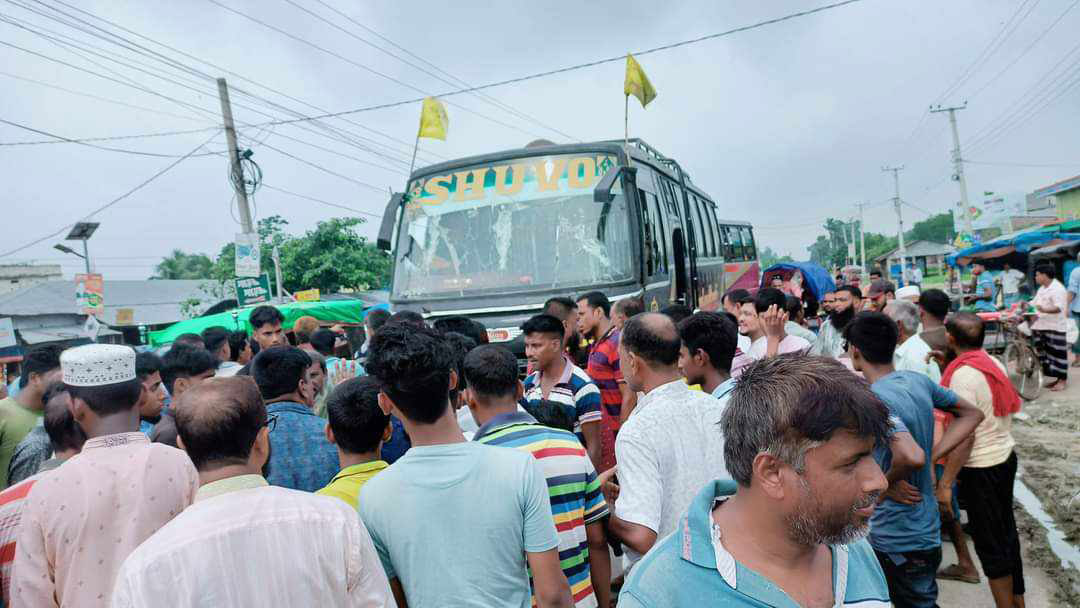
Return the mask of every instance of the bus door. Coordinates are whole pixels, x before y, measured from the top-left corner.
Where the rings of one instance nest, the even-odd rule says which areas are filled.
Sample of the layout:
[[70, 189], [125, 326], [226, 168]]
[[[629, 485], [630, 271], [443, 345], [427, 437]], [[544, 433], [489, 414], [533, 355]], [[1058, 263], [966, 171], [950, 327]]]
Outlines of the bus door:
[[656, 311], [669, 302], [678, 299], [675, 292], [676, 286], [672, 272], [672, 253], [670, 233], [671, 220], [666, 214], [662, 197], [658, 194], [655, 176], [645, 167], [639, 164], [637, 178], [640, 223], [642, 235], [643, 296], [642, 300], [647, 310]]
[[657, 183], [669, 222], [667, 233], [671, 239], [673, 283], [672, 301], [679, 301], [693, 309], [696, 305], [695, 295], [692, 282], [693, 260], [690, 248], [690, 238], [688, 230], [691, 228], [683, 211], [683, 197], [679, 195], [682, 189], [677, 183], [658, 172]]

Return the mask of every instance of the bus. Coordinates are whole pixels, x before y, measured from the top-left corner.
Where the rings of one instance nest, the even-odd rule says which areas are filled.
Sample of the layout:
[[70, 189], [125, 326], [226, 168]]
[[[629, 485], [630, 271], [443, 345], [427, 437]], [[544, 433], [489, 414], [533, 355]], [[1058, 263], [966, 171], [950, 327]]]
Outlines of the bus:
[[733, 288], [756, 289], [761, 275], [753, 229], [749, 222], [724, 219], [714, 199], [697, 187], [676, 160], [666, 157], [640, 139], [559, 145], [537, 141], [523, 148], [453, 160], [417, 170], [409, 177], [406, 192], [393, 194], [383, 215], [377, 243], [394, 257], [390, 302], [393, 310], [415, 310], [431, 321], [450, 316], [468, 316], [486, 325], [491, 342], [510, 342], [521, 334], [519, 326], [553, 296], [576, 296], [595, 289], [604, 292], [613, 302], [630, 297], [642, 297], [646, 310], [658, 311], [669, 303], [682, 303], [693, 309], [718, 310], [724, 293]]

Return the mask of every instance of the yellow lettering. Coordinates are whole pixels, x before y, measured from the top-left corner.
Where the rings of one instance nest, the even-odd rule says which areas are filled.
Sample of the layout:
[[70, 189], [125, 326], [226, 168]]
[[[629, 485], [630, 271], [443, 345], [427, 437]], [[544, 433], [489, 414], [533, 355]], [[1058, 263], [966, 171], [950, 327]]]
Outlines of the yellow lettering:
[[[462, 202], [483, 199], [484, 193], [484, 178], [488, 168], [482, 168], [469, 171], [455, 172], [456, 184], [456, 191], [454, 199], [455, 202]], [[465, 179], [471, 174], [472, 176], [472, 182], [467, 184]]]
[[[495, 180], [496, 192], [501, 195], [511, 196], [517, 194], [523, 189], [524, 175], [527, 169], [527, 165], [521, 163], [512, 165], [504, 165], [495, 167]], [[508, 186], [506, 183], [506, 172], [512, 167], [511, 182]]]
[[420, 199], [416, 202], [429, 205], [437, 205], [446, 201], [449, 195], [449, 191], [446, 184], [450, 180], [450, 175], [431, 177], [426, 184], [426, 188], [431, 196]]
[[568, 172], [568, 183], [571, 188], [580, 189], [588, 188], [592, 186], [594, 180], [596, 167], [593, 159], [587, 157], [573, 158], [569, 163]]
[[[566, 167], [567, 162], [565, 158], [558, 158], [553, 161], [538, 160], [534, 165], [537, 177], [538, 187], [538, 192], [543, 192], [558, 191], [558, 185], [559, 179]], [[546, 162], [552, 162], [552, 171], [550, 175], [546, 174]]]

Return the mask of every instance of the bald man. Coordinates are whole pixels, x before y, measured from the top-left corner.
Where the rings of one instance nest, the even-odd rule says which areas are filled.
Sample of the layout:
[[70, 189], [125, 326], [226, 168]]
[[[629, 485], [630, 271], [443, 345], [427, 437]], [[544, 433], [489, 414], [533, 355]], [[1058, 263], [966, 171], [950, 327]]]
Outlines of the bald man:
[[212, 378], [184, 393], [176, 403], [176, 424], [181, 448], [185, 450], [198, 471], [201, 485], [193, 504], [139, 546], [124, 563], [117, 577], [112, 607], [155, 607], [165, 603], [180, 608], [219, 604], [353, 606], [394, 606], [389, 584], [371, 540], [355, 511], [337, 499], [269, 485], [260, 473], [269, 456], [269, 433], [273, 425], [256, 384], [250, 377]]
[[725, 404], [706, 393], [689, 390], [678, 367], [681, 340], [673, 321], [664, 314], [646, 313], [627, 320], [622, 331], [619, 353], [624, 378], [632, 391], [644, 393], [631, 417], [623, 424], [616, 441], [618, 500], [611, 503], [614, 488], [609, 482], [616, 469], [607, 470], [601, 477], [612, 513], [610, 531], [628, 547], [630, 560], [636, 560], [650, 549], [657, 539], [672, 533], [697, 492], [706, 484], [718, 478], [729, 478], [724, 465], [723, 442], [719, 423]]

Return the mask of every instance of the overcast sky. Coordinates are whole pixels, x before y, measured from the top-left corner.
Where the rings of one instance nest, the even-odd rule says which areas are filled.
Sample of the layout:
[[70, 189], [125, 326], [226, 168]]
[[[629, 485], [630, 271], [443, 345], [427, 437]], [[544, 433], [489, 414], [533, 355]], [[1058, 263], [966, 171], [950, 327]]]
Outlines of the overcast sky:
[[[858, 201], [868, 201], [867, 230], [895, 232], [891, 176], [880, 171], [885, 164], [905, 164], [900, 177], [906, 224], [947, 209], [959, 197], [949, 164], [951, 143], [946, 115], [925, 112], [930, 103], [970, 104], [958, 115], [965, 157], [986, 163], [968, 166], [969, 192], [1025, 192], [1080, 173], [1080, 88], [1063, 90], [1078, 78], [1080, 9], [1066, 12], [1073, 0], [866, 0], [837, 9], [639, 58], [659, 94], [646, 111], [631, 101], [630, 131], [681, 162], [697, 183], [714, 197], [727, 218], [753, 221], [762, 244], [804, 260], [825, 216], [849, 218]], [[1, 118], [74, 139], [215, 127], [221, 123], [214, 82], [167, 68], [148, 54], [133, 54], [16, 5], [54, 6], [264, 98], [257, 101], [233, 91], [234, 115], [241, 126], [289, 116], [268, 100], [309, 115], [388, 103], [455, 88], [364, 43], [365, 39], [435, 74], [421, 59], [473, 85], [555, 69], [714, 33], [818, 6], [826, 1], [597, 2], [555, 5], [532, 2], [346, 2], [342, 0], [214, 0], [284, 31], [268, 29], [207, 0], [67, 2], [177, 50], [167, 50], [48, 0], [10, 0], [0, 5], [3, 17], [84, 46], [80, 51], [0, 21], [0, 40], [112, 78], [107, 80], [7, 46], [0, 46]], [[420, 104], [356, 114], [324, 124], [350, 132], [348, 144], [310, 124], [239, 128], [243, 146], [253, 149], [267, 185], [381, 215], [389, 189], [403, 189]], [[489, 90], [488, 94], [520, 114], [468, 95], [449, 97], [450, 134], [446, 142], [423, 139], [419, 164], [521, 146], [540, 135], [557, 142], [621, 138], [623, 63], [617, 62]], [[175, 248], [214, 255], [238, 230], [223, 156], [191, 157], [129, 198], [93, 217], [103, 225], [90, 242], [91, 254], [106, 280], [147, 278], [160, 258]], [[0, 147], [3, 207], [0, 253], [46, 236], [143, 182], [175, 159], [139, 156], [64, 143]], [[254, 196], [257, 217], [280, 214], [296, 233], [348, 212], [267, 189]], [[103, 142], [99, 145], [170, 155], [185, 155], [213, 133]], [[51, 249], [64, 234], [0, 259], [61, 263], [67, 277], [82, 270], [82, 261]], [[41, 141], [41, 136], [0, 123], [0, 142]], [[416, 56], [412, 57], [325, 7], [332, 6]], [[202, 152], [225, 149], [221, 133]], [[325, 15], [338, 29], [297, 8]], [[338, 59], [286, 34], [339, 54]], [[214, 63], [212, 68], [176, 51]], [[312, 164], [288, 158], [269, 145]], [[377, 219], [363, 229], [373, 236]]]

